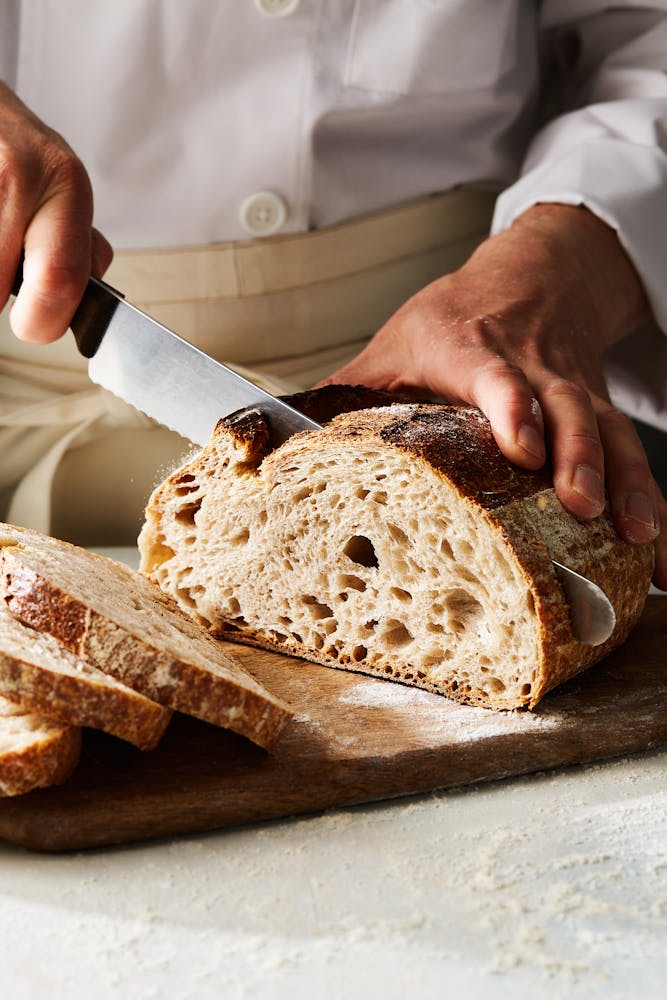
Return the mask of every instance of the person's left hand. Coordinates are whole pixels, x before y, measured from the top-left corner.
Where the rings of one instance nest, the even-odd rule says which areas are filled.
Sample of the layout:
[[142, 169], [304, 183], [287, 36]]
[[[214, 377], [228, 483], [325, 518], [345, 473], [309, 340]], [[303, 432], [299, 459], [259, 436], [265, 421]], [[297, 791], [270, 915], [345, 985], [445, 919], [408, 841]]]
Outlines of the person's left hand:
[[478, 406], [489, 420], [498, 445], [511, 461], [528, 468], [539, 468], [546, 459], [545, 439], [550, 447], [555, 489], [562, 503], [580, 519], [598, 516], [605, 506], [605, 481], [616, 528], [624, 539], [639, 544], [657, 539], [655, 584], [667, 590], [667, 505], [652, 477], [644, 451], [630, 420], [612, 406], [604, 379], [602, 358], [605, 348], [650, 318], [643, 288], [615, 233], [584, 208], [561, 205], [538, 205], [523, 214], [510, 229], [484, 242], [460, 270], [436, 280], [407, 301], [386, 323], [357, 357], [327, 379], [325, 383], [359, 383], [388, 390], [423, 389], [444, 399]]

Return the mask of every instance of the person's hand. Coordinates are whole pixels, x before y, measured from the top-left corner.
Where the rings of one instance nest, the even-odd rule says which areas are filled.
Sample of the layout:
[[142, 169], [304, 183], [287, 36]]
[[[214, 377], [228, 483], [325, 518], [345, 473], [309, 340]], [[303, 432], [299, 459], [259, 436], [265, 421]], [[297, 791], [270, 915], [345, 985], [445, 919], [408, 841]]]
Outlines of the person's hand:
[[420, 388], [449, 401], [477, 405], [489, 419], [499, 447], [512, 462], [528, 468], [539, 468], [546, 460], [545, 435], [549, 443], [556, 492], [564, 505], [582, 520], [599, 515], [605, 506], [605, 481], [618, 534], [632, 543], [656, 541], [655, 584], [667, 590], [667, 506], [649, 470], [647, 459], [631, 421], [611, 405], [603, 374], [603, 350], [650, 318], [642, 286], [615, 233], [584, 208], [561, 205], [538, 205], [524, 213], [510, 229], [485, 241], [460, 270], [433, 282], [405, 303], [389, 320], [355, 359], [327, 379], [325, 383], [357, 383], [392, 390]]
[[37, 343], [52, 342], [64, 333], [79, 303], [89, 274], [102, 275], [111, 261], [112, 251], [108, 241], [92, 227], [93, 203], [90, 181], [82, 164], [62, 138], [39, 120], [6, 85], [0, 83], [0, 309], [4, 306], [11, 292], [21, 253], [25, 249], [22, 286], [10, 313], [10, 323], [17, 338]]

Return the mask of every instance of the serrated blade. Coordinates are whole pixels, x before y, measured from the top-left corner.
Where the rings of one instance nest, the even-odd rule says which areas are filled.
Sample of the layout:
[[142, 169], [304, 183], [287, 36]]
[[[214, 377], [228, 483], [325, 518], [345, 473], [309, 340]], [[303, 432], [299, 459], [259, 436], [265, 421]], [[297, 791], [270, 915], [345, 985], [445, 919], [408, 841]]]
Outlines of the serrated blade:
[[218, 419], [245, 408], [258, 408], [267, 416], [275, 443], [279, 443], [298, 431], [309, 429], [318, 429], [320, 425], [224, 365], [216, 361], [123, 299], [121, 295], [104, 283], [91, 277], [89, 283], [88, 304], [94, 294], [94, 305], [86, 307], [86, 297], [72, 323], [79, 347], [89, 358], [89, 375], [92, 380], [157, 421], [199, 445], [206, 445]]

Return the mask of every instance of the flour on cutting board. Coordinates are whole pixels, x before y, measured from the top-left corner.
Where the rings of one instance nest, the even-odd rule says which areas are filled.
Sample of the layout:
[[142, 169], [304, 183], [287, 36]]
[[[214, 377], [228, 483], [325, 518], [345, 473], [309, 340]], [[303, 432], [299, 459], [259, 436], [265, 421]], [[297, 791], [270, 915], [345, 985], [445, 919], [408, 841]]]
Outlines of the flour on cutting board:
[[384, 680], [366, 679], [338, 695], [338, 702], [356, 707], [419, 711], [420, 722], [424, 728], [450, 732], [458, 743], [507, 734], [528, 733], [555, 728], [561, 719], [561, 713], [555, 712], [538, 714], [523, 711], [505, 712], [458, 704], [439, 695]]

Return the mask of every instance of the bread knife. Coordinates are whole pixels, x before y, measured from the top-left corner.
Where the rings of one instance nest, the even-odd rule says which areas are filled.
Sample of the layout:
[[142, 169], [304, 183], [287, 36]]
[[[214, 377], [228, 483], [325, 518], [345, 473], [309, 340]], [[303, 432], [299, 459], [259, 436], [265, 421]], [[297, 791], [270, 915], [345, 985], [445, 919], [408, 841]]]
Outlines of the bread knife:
[[[218, 420], [239, 410], [252, 407], [259, 408], [268, 418], [274, 443], [279, 444], [298, 431], [320, 429], [319, 424], [198, 349], [125, 300], [122, 294], [100, 279], [91, 276], [70, 325], [80, 353], [88, 359], [88, 373], [91, 380], [155, 420], [200, 446], [207, 443]], [[17, 295], [22, 281], [22, 265], [18, 271], [12, 292]]]
[[[99, 278], [91, 276], [70, 325], [80, 353], [88, 359], [88, 373], [91, 380], [167, 427], [201, 447], [207, 443], [218, 420], [242, 409], [259, 408], [268, 418], [274, 444], [279, 444], [298, 431], [320, 429], [320, 424], [248, 380], [227, 366], [213, 359], [125, 300], [124, 295]], [[613, 606], [602, 589], [591, 581], [554, 560], [553, 565], [570, 607], [573, 634], [578, 641], [592, 645], [602, 644], [613, 632], [616, 622]], [[22, 261], [11, 292], [16, 295], [22, 283]]]

